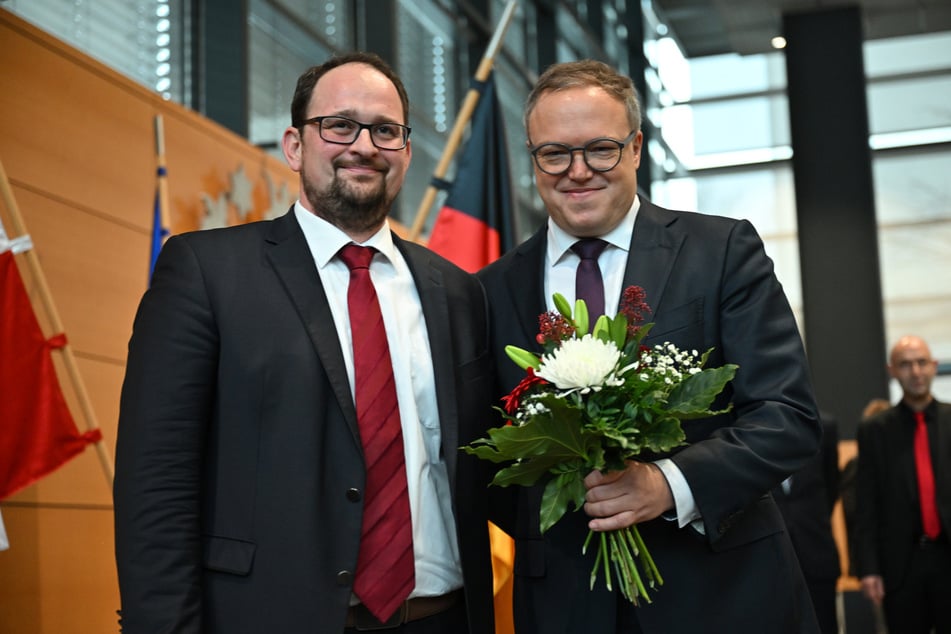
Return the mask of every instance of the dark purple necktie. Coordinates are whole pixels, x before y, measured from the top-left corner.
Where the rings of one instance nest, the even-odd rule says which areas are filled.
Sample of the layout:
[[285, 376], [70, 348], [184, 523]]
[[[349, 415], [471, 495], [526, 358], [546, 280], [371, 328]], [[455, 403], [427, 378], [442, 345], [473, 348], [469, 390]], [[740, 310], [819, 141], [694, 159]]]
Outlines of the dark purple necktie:
[[605, 306], [604, 286], [600, 268], [598, 264], [598, 258], [607, 245], [604, 240], [593, 238], [584, 238], [573, 244], [570, 248], [581, 258], [576, 273], [576, 299], [581, 299], [585, 301], [590, 319], [590, 324], [594, 324], [598, 317], [604, 314]]
[[415, 587], [414, 557], [411, 520], [401, 426], [392, 364], [377, 295], [370, 277], [369, 267], [374, 249], [351, 244], [342, 248], [338, 255], [350, 270], [348, 305], [353, 344], [355, 405], [366, 464], [365, 498], [359, 551], [353, 590], [368, 610], [385, 623]]

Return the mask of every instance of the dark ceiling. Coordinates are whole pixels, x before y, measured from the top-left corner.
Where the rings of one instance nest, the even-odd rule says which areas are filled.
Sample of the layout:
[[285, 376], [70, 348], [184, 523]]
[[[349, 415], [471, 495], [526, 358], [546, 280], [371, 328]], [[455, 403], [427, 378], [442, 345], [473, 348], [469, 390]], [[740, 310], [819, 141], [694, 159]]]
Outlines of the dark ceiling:
[[854, 0], [848, 1], [824, 0], [654, 0], [655, 4], [680, 41], [688, 58], [728, 53], [751, 54], [772, 51], [771, 38], [782, 34], [782, 20], [784, 13], [815, 11], [847, 6], [859, 6], [863, 11], [865, 38], [869, 40], [943, 31], [951, 31], [951, 0]]

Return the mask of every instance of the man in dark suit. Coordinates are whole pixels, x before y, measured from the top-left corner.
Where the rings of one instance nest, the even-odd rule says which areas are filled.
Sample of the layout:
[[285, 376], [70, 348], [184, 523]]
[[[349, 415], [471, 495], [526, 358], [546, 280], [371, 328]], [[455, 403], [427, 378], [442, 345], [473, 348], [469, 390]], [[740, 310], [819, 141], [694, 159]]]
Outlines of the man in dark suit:
[[838, 497], [839, 484], [838, 447], [838, 429], [836, 419], [820, 411], [823, 433], [820, 452], [801, 469], [773, 489], [772, 494], [782, 514], [808, 587], [822, 634], [835, 634], [839, 631], [836, 604], [837, 584], [841, 569], [838, 552], [832, 530], [831, 516]]
[[888, 371], [902, 387], [902, 399], [897, 405], [860, 423], [857, 434], [858, 450], [857, 498], [853, 571], [860, 578], [864, 594], [883, 609], [889, 632], [905, 634], [951, 633], [951, 546], [948, 538], [951, 525], [951, 405], [938, 402], [930, 392], [938, 366], [924, 340], [915, 336], [904, 336], [891, 349]]
[[[631, 80], [598, 61], [557, 64], [543, 73], [526, 102], [525, 121], [538, 191], [551, 217], [546, 227], [479, 274], [489, 297], [492, 349], [498, 356], [499, 394], [512, 390], [524, 373], [500, 353], [506, 343], [537, 351], [538, 314], [552, 308], [551, 294], [558, 291], [573, 303], [579, 257], [570, 249], [579, 238], [598, 238], [606, 242], [597, 262], [603, 276], [606, 313], [615, 314], [622, 287], [643, 286], [656, 324], [645, 343], [671, 342], [683, 350], [713, 350], [707, 365], [739, 364], [739, 372], [716, 406], [734, 405], [729, 414], [684, 423], [687, 445], [668, 455], [630, 462], [625, 471], [589, 474], [585, 512], [569, 513], [543, 535], [538, 533], [541, 487], [500, 489], [496, 519], [516, 540], [514, 612], [518, 634], [662, 632], [817, 632], [815, 619], [790, 541], [769, 490], [803, 465], [818, 449], [820, 429], [802, 346], [794, 318], [759, 237], [748, 222], [663, 209], [637, 195], [636, 174], [642, 148], [639, 107]], [[618, 529], [636, 523], [665, 580], [662, 588], [649, 592], [653, 602], [634, 607], [600, 583], [588, 589], [595, 548], [581, 555], [586, 532]]]
[[[116, 553], [122, 602], [121, 619], [124, 633], [260, 634], [266, 632], [347, 632], [387, 624], [395, 632], [430, 634], [446, 632], [493, 633], [492, 583], [485, 502], [486, 467], [456, 449], [482, 434], [491, 411], [492, 367], [488, 357], [485, 297], [477, 280], [430, 251], [392, 235], [385, 218], [410, 163], [408, 101], [402, 83], [380, 58], [357, 52], [309, 69], [299, 79], [282, 148], [290, 167], [300, 173], [301, 199], [279, 220], [172, 237], [164, 247], [136, 317], [121, 400], [115, 488]], [[372, 312], [379, 316], [369, 329], [385, 338], [376, 362], [367, 363], [352, 350], [365, 336], [355, 321]], [[382, 493], [371, 495], [370, 445], [385, 432], [390, 439], [380, 451], [404, 465], [375, 479]], [[393, 505], [372, 515], [389, 528], [378, 556], [367, 554], [371, 498]], [[355, 278], [369, 275], [378, 300], [351, 304]], [[359, 374], [381, 370], [376, 393], [364, 401]], [[362, 267], [345, 263], [351, 250], [373, 259]], [[397, 569], [405, 575], [397, 588], [381, 578]], [[393, 555], [384, 548], [398, 537], [410, 543]], [[396, 424], [367, 433], [367, 418]], [[391, 405], [376, 417], [363, 411], [384, 401]], [[362, 573], [363, 566], [384, 561], [383, 572]], [[388, 480], [403, 484], [387, 490]]]

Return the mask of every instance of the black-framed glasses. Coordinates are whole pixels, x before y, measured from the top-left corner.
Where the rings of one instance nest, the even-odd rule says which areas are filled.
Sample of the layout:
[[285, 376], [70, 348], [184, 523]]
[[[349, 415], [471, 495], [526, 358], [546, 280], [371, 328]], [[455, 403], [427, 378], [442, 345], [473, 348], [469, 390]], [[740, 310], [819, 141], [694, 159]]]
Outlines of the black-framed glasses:
[[584, 162], [592, 171], [605, 172], [612, 170], [618, 165], [621, 159], [623, 149], [638, 133], [634, 129], [623, 141], [605, 137], [593, 139], [582, 146], [576, 146], [572, 147], [561, 143], [544, 143], [529, 150], [539, 170], [549, 175], [558, 176], [567, 172], [571, 165], [575, 152], [581, 152]]
[[371, 141], [375, 147], [385, 150], [400, 150], [406, 146], [412, 128], [394, 122], [364, 123], [342, 116], [318, 116], [303, 121], [301, 125], [313, 124], [317, 126], [320, 137], [328, 143], [347, 145], [354, 143], [364, 128], [369, 130]]

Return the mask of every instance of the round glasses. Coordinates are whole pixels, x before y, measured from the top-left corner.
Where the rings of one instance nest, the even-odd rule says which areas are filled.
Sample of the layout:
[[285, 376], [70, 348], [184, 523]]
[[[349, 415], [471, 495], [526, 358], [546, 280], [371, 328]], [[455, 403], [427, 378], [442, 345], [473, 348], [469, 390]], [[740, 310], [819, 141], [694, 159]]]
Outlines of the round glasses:
[[303, 121], [302, 125], [312, 124], [317, 125], [320, 138], [329, 143], [348, 145], [356, 141], [363, 129], [369, 130], [371, 141], [375, 147], [385, 150], [400, 150], [406, 146], [411, 129], [407, 126], [391, 122], [387, 122], [367, 124], [341, 116], [318, 116]]
[[601, 172], [606, 172], [615, 168], [620, 162], [623, 148], [638, 134], [635, 129], [623, 141], [605, 137], [593, 139], [582, 146], [573, 147], [560, 143], [546, 143], [532, 148], [530, 152], [539, 170], [549, 175], [560, 176], [568, 171], [572, 163], [575, 152], [581, 152], [584, 162], [592, 171]]

